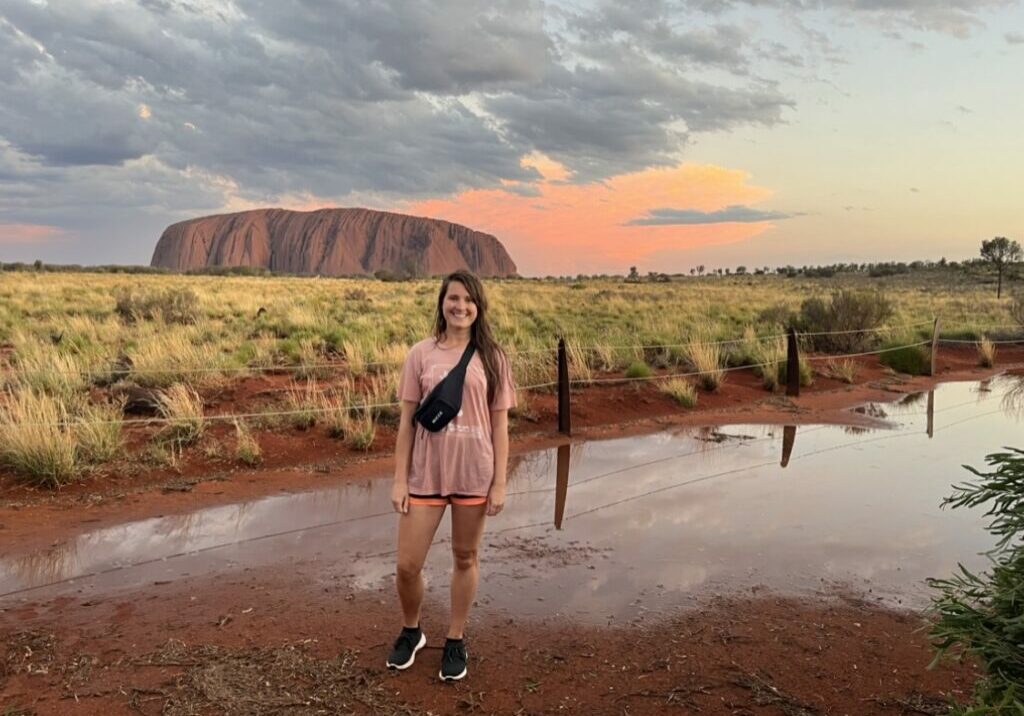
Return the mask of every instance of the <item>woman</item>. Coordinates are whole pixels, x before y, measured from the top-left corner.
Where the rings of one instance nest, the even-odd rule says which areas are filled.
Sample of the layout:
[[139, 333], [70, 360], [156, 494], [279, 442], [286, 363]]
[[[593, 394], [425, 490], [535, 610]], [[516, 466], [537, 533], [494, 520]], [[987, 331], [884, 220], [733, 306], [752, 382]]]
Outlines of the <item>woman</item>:
[[[447, 505], [451, 505], [453, 568], [451, 582], [451, 615], [439, 676], [444, 681], [457, 681], [467, 674], [467, 654], [463, 639], [468, 612], [476, 594], [479, 576], [478, 553], [486, 517], [500, 514], [505, 502], [508, 447], [508, 409], [515, 406], [515, 394], [509, 362], [493, 336], [487, 319], [487, 303], [481, 282], [471, 272], [459, 270], [444, 278], [438, 297], [433, 336], [413, 346], [404, 364], [398, 392], [401, 408], [392, 499], [393, 508], [400, 513], [396, 583], [403, 614], [403, 628], [386, 663], [389, 668], [405, 669], [413, 664], [416, 652], [427, 644], [419, 622], [424, 588], [421, 568]], [[457, 365], [470, 341], [476, 348], [466, 371], [461, 412], [440, 432], [429, 432], [412, 418], [421, 400]]]

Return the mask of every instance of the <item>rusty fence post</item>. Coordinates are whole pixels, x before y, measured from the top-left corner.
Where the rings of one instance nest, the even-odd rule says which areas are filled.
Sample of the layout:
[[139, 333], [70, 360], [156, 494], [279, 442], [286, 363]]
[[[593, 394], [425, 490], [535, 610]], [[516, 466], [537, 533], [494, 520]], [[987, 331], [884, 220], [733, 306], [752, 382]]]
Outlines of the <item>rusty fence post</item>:
[[568, 365], [564, 338], [560, 336], [558, 346], [557, 358], [558, 368], [558, 432], [571, 437], [570, 402], [570, 398]]
[[788, 333], [787, 360], [787, 368], [786, 372], [787, 380], [786, 396], [798, 397], [800, 393], [800, 381], [799, 348], [797, 338], [796, 328], [790, 327]]
[[939, 318], [935, 318], [933, 328], [933, 333], [931, 345], [931, 354], [930, 375], [935, 377], [937, 368], [938, 342], [941, 330], [941, 323]]

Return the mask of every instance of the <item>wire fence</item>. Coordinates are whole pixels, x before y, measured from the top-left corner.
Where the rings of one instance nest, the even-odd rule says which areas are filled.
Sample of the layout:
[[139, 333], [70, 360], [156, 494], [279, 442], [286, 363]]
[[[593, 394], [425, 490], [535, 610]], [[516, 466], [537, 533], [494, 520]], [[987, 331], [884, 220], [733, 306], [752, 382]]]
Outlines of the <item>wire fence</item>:
[[[384, 410], [400, 406], [402, 401], [376, 402], [358, 401], [342, 405], [322, 403], [325, 394], [321, 392], [308, 397], [322, 402], [293, 409], [214, 414], [186, 418], [164, 415], [108, 420], [88, 420], [91, 425], [121, 425], [125, 426], [179, 424], [188, 419], [196, 419], [212, 423], [327, 415], [344, 411], [358, 412]], [[730, 366], [724, 365], [711, 369], [632, 376], [578, 376], [568, 379], [568, 386], [618, 384], [692, 378], [776, 367], [786, 362], [785, 357], [774, 360]], [[711, 341], [693, 341], [678, 344], [630, 345], [617, 346], [572, 344], [575, 350], [649, 350], [680, 347], [722, 345], [751, 342], [778, 341], [789, 334], [769, 334], [760, 336]], [[929, 339], [871, 350], [836, 354], [802, 356], [805, 361], [830, 361], [884, 354], [928, 345], [936, 341], [962, 344], [979, 342], [959, 339], [944, 339], [937, 336]], [[794, 334], [798, 337], [906, 332], [910, 329], [934, 324], [934, 320], [870, 328], [811, 332]], [[347, 362], [265, 367], [260, 369], [269, 371], [290, 370], [310, 370], [350, 366]], [[168, 368], [133, 372], [166, 373], [223, 373], [229, 369], [209, 367], [184, 369]], [[66, 428], [81, 423], [81, 418], [52, 422], [17, 422], [21, 426]], [[559, 386], [559, 380], [549, 380], [516, 387], [520, 391], [534, 391]], [[361, 367], [388, 365], [396, 368], [398, 362], [360, 362]], [[530, 353], [546, 353], [554, 358], [554, 349], [539, 349]], [[999, 344], [1024, 342], [1023, 339], [992, 341]], [[257, 368], [238, 368], [237, 371], [253, 371]], [[97, 371], [98, 375], [107, 375], [110, 371]], [[37, 374], [41, 371], [24, 371]]]

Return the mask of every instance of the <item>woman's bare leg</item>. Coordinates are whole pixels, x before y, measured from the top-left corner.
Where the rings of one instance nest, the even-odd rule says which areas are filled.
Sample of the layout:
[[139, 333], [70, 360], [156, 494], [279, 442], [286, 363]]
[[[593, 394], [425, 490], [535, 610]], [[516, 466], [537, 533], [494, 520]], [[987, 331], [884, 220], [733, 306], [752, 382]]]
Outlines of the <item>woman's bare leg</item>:
[[410, 504], [407, 513], [401, 515], [399, 525], [398, 548], [396, 574], [396, 585], [402, 609], [405, 628], [419, 626], [420, 610], [423, 599], [424, 588], [422, 576], [422, 567], [445, 509], [445, 505], [422, 505]]
[[486, 505], [456, 505], [452, 504], [452, 535], [453, 569], [451, 584], [451, 619], [447, 637], [454, 639], [462, 639], [470, 608], [476, 595], [479, 578], [479, 568], [478, 553], [484, 529]]

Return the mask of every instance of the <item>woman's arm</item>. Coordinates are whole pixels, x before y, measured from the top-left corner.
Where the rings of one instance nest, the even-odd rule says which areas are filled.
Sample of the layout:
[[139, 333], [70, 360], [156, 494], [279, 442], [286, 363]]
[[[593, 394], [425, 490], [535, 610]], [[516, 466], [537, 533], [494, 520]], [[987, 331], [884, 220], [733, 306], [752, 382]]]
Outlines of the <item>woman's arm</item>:
[[504, 506], [506, 494], [507, 467], [509, 448], [508, 425], [508, 410], [495, 410], [490, 413], [491, 419], [492, 441], [494, 460], [494, 475], [488, 498], [486, 513], [489, 516], [494, 516], [500, 513]]
[[413, 417], [417, 407], [417, 403], [409, 401], [402, 401], [398, 435], [396, 441], [394, 483], [392, 493], [392, 503], [395, 511], [404, 514], [408, 512], [408, 476], [412, 455], [413, 442], [415, 431]]

